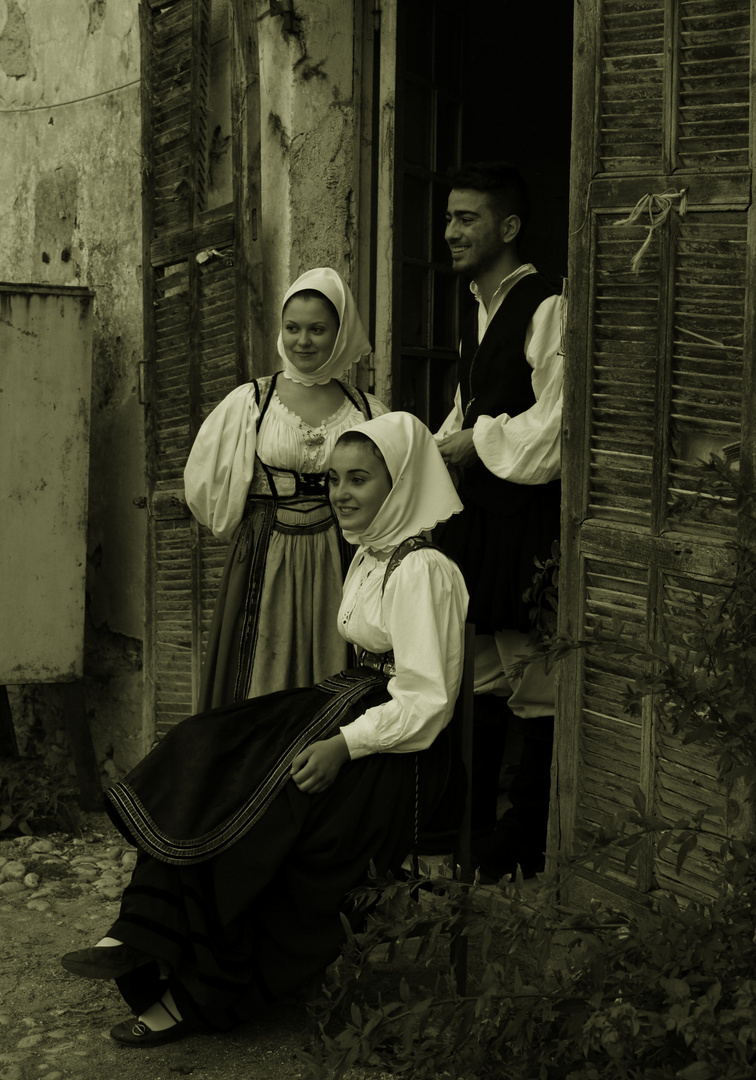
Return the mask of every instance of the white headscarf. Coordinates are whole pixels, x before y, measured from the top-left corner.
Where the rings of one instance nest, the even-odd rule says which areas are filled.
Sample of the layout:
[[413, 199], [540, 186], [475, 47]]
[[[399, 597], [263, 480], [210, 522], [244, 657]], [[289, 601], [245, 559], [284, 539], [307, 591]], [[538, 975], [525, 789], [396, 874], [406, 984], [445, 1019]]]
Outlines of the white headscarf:
[[398, 411], [385, 414], [349, 429], [363, 433], [371, 439], [382, 453], [392, 481], [392, 488], [367, 530], [361, 535], [342, 529], [346, 541], [378, 551], [393, 550], [405, 539], [430, 529], [463, 509], [433, 436], [427, 427], [414, 414]]
[[289, 360], [284, 349], [282, 331], [278, 334], [277, 351], [283, 362], [284, 376], [303, 385], [326, 384], [333, 378], [337, 378], [349, 367], [371, 351], [371, 346], [351, 291], [339, 273], [330, 267], [312, 269], [304, 273], [289, 287], [282, 304], [282, 314], [288, 300], [296, 293], [306, 290], [315, 290], [326, 296], [334, 306], [339, 316], [339, 329], [333, 350], [328, 360], [313, 372], [302, 374]]

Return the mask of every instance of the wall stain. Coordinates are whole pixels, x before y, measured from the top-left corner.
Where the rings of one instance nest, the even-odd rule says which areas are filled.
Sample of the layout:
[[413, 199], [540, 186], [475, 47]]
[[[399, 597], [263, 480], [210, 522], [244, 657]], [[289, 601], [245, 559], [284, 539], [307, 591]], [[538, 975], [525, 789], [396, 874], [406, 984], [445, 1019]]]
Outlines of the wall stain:
[[31, 62], [31, 46], [30, 39], [24, 16], [16, 0], [7, 0], [8, 15], [6, 23], [0, 38], [0, 66], [5, 72], [8, 77], [19, 79], [30, 74]]
[[100, 27], [105, 19], [106, 7], [106, 0], [90, 0], [89, 5], [89, 22], [87, 30], [88, 35], [94, 34]]
[[37, 338], [38, 334], [32, 331], [24, 329], [12, 323], [10, 320], [0, 317], [0, 322], [13, 330], [25, 336]]

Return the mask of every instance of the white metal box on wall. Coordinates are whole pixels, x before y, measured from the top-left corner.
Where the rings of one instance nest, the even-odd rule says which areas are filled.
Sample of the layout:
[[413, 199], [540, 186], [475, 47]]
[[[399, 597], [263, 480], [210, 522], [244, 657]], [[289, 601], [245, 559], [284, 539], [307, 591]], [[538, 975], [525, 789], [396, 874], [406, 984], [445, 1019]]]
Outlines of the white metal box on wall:
[[83, 661], [92, 336], [91, 321], [93, 293], [87, 288], [0, 284], [0, 684], [67, 681], [83, 675]]

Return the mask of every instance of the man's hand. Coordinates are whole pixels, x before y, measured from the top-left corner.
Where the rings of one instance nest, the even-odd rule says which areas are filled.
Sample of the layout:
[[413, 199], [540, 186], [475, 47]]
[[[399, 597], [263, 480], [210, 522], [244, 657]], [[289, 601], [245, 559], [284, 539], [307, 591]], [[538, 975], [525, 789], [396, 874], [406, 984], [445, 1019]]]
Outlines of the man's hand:
[[342, 765], [351, 758], [344, 736], [340, 733], [329, 739], [313, 743], [295, 757], [291, 766], [291, 776], [301, 791], [313, 795], [321, 793], [333, 784]]
[[452, 433], [438, 442], [438, 447], [442, 457], [448, 468], [456, 468], [461, 469], [472, 464], [478, 457], [474, 446], [472, 429], [466, 429], [461, 431]]

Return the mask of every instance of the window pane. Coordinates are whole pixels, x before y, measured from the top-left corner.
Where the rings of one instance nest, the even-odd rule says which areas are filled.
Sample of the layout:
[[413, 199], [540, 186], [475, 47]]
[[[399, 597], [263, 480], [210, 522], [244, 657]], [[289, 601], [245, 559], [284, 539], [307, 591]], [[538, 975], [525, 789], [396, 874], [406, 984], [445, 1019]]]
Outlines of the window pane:
[[402, 345], [413, 347], [426, 346], [428, 339], [427, 311], [428, 303], [427, 274], [424, 268], [404, 265], [402, 277]]
[[433, 326], [433, 348], [456, 350], [459, 338], [457, 314], [458, 310], [459, 278], [453, 274], [440, 271], [434, 273]]
[[402, 233], [402, 243], [403, 253], [406, 257], [427, 260], [428, 255], [428, 185], [423, 181], [405, 174], [402, 195], [403, 204], [402, 213], [403, 228]]
[[428, 80], [432, 78], [432, 13], [433, 3], [429, 0], [412, 0], [399, 6], [406, 21], [405, 39], [406, 45], [406, 71], [418, 75]]
[[445, 239], [445, 220], [450, 190], [448, 184], [434, 182], [432, 190], [433, 204], [431, 222], [431, 237], [432, 259], [435, 263], [451, 267], [451, 258], [448, 246]]
[[428, 424], [428, 361], [404, 356], [402, 360], [402, 371], [399, 409], [412, 413]]
[[[462, 35], [459, 28], [460, 8], [453, 11], [442, 8], [439, 3], [436, 14], [436, 60], [434, 74], [434, 80], [437, 85], [456, 88], [460, 79], [461, 47]], [[480, 32], [485, 34], [485, 27], [481, 27]]]
[[407, 82], [404, 106], [402, 117], [404, 125], [403, 141], [405, 161], [427, 168], [431, 167], [431, 91], [426, 87]]
[[440, 172], [447, 172], [448, 168], [456, 167], [459, 163], [460, 105], [440, 93], [437, 97], [436, 142], [436, 169]]

